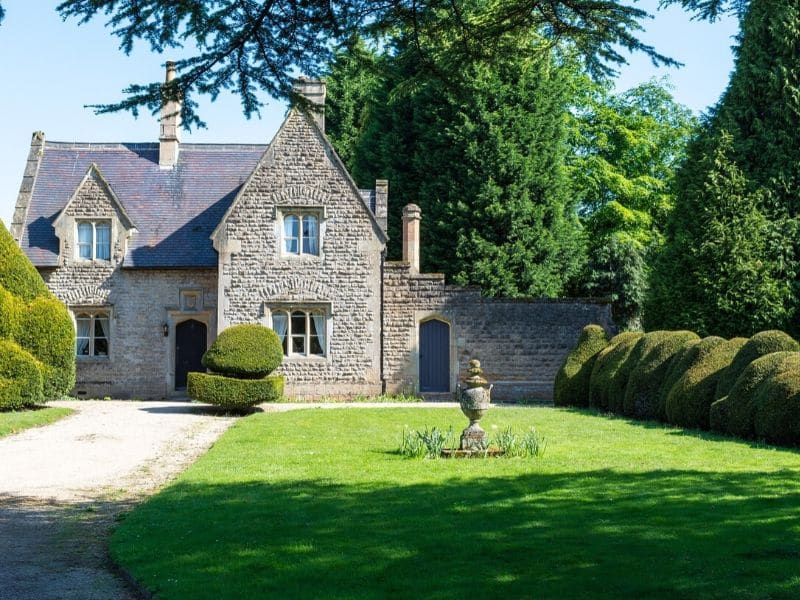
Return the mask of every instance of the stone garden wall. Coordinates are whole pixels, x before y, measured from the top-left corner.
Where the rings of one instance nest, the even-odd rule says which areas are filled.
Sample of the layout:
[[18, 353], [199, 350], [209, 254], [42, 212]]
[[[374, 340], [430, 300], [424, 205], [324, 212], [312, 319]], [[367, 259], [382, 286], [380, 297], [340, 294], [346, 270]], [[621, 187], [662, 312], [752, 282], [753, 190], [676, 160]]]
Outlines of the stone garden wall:
[[552, 399], [554, 378], [566, 355], [574, 345], [583, 327], [590, 323], [597, 323], [611, 330], [610, 306], [603, 302], [568, 300], [541, 300], [523, 301], [483, 298], [478, 289], [446, 285], [443, 274], [414, 274], [408, 263], [388, 262], [384, 271], [384, 375], [386, 388], [389, 393], [418, 391], [418, 338], [419, 324], [430, 318], [437, 318], [450, 324], [450, 369], [451, 391], [455, 391], [457, 382], [466, 370], [468, 361], [473, 358], [480, 359], [484, 375], [494, 386], [492, 398], [498, 400], [529, 399]]

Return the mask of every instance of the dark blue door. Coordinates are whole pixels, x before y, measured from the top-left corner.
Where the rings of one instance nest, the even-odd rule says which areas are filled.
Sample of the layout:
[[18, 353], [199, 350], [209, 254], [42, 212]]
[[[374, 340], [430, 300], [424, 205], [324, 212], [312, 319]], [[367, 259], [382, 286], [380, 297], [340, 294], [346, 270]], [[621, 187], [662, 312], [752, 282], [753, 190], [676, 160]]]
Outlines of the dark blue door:
[[175, 390], [187, 389], [188, 372], [206, 372], [201, 362], [202, 357], [206, 350], [207, 338], [207, 329], [205, 324], [193, 319], [179, 323], [175, 329]]
[[449, 325], [442, 321], [434, 319], [421, 323], [419, 334], [420, 345], [419, 366], [421, 392], [450, 392], [450, 375], [449, 371], [450, 355], [449, 351], [450, 329]]

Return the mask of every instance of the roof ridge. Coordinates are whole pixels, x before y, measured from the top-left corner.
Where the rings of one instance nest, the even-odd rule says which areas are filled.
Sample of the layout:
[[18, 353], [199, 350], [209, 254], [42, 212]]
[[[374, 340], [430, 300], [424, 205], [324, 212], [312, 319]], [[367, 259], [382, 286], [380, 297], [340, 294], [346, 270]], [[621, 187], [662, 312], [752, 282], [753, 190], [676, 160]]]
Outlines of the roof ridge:
[[[160, 143], [156, 142], [70, 142], [46, 140], [44, 144], [45, 148], [74, 149], [109, 150], [116, 150], [127, 149], [129, 150], [158, 149]], [[267, 143], [260, 144], [252, 143], [202, 143], [181, 143], [181, 149], [197, 150], [197, 149], [222, 151], [229, 150], [265, 150], [270, 145]]]

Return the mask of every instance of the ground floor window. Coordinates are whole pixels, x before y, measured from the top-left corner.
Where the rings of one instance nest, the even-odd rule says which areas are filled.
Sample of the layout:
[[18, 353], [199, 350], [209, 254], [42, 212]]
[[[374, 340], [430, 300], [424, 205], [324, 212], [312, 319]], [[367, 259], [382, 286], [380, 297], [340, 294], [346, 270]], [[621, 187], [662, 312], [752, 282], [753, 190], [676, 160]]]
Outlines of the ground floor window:
[[272, 311], [272, 327], [281, 340], [284, 356], [326, 356], [326, 348], [327, 315], [322, 309], [298, 309], [279, 309]]
[[94, 356], [103, 357], [109, 355], [110, 345], [110, 316], [107, 310], [82, 310], [76, 313], [76, 356]]

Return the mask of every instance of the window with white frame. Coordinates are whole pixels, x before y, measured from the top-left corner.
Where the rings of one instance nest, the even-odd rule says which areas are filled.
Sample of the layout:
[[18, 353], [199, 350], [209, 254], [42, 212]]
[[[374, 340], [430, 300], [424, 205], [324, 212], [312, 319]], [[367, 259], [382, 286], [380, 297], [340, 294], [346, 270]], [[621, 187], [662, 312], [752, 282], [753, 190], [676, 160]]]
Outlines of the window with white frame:
[[320, 252], [320, 221], [318, 213], [288, 212], [283, 215], [283, 253], [289, 255], [309, 255], [318, 256]]
[[107, 221], [94, 221], [82, 220], [77, 222], [77, 258], [80, 260], [110, 260], [111, 256], [111, 224]]
[[325, 311], [321, 309], [299, 309], [277, 309], [272, 312], [272, 327], [280, 339], [282, 344], [284, 355], [288, 357], [295, 356], [326, 356], [327, 316]]
[[76, 357], [105, 357], [109, 355], [110, 329], [110, 316], [107, 310], [94, 310], [82, 309], [75, 315], [76, 327]]

